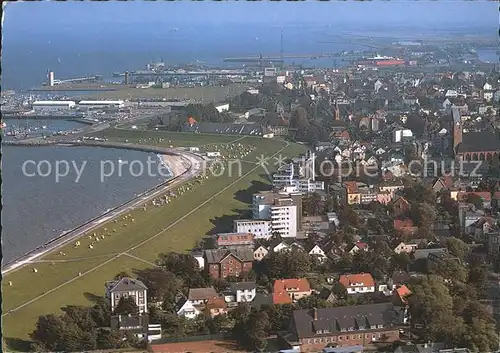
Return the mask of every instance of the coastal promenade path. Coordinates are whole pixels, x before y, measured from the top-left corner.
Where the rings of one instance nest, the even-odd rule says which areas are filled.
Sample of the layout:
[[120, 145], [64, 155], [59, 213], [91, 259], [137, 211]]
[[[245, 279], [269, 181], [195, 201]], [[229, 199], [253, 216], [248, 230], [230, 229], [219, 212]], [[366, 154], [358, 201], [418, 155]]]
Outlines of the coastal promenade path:
[[[6, 313], [2, 314], [3, 317], [23, 308], [53, 293], [84, 276], [88, 275], [102, 268], [122, 256], [127, 256], [132, 251], [152, 241], [184, 220], [197, 212], [206, 205], [253, 173], [259, 168], [263, 168], [260, 164], [255, 166], [242, 175], [235, 179], [223, 188], [192, 209], [164, 228], [146, 239], [136, 244], [108, 259], [100, 263], [77, 276], [70, 279], [36, 297], [13, 308]], [[198, 160], [194, 161], [192, 160], [194, 164], [190, 171], [188, 171], [184, 177], [184, 181], [198, 174], [202, 170], [201, 165]], [[284, 141], [284, 145], [268, 158], [273, 158], [279, 155], [290, 146], [289, 142]], [[138, 204], [143, 203], [142, 199]]]
[[195, 154], [154, 146], [136, 145], [132, 144], [118, 143], [94, 142], [90, 143], [84, 143], [83, 145], [117, 148], [135, 149], [180, 156], [189, 163], [189, 167], [186, 171], [139, 195], [134, 199], [116, 207], [107, 212], [52, 240], [31, 252], [26, 254], [12, 262], [5, 264], [2, 268], [2, 274], [3, 276], [26, 264], [41, 258], [46, 254], [49, 253], [70, 243], [84, 234], [100, 226], [104, 222], [117, 217], [138, 207], [147, 201], [165, 193], [168, 190], [176, 187], [199, 174], [203, 168], [203, 159]]

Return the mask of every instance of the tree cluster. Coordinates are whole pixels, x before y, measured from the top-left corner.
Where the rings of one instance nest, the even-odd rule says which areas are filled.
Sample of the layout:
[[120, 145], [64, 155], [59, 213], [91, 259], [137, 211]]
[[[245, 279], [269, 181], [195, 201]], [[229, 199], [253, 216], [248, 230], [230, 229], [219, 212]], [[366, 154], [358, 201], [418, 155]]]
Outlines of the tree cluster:
[[[98, 349], [111, 349], [131, 347], [141, 348], [135, 336], [125, 334], [117, 330], [110, 330], [111, 308], [108, 300], [104, 298], [99, 298], [93, 307], [73, 306], [68, 306], [63, 309], [63, 314], [59, 316], [52, 314], [40, 316], [37, 322], [35, 330], [29, 335], [33, 341], [32, 349], [37, 352], [50, 351], [64, 351], [68, 352], [77, 351], [88, 351]], [[119, 304], [118, 312], [126, 312], [131, 309], [128, 303], [125, 301]]]
[[222, 123], [232, 121], [231, 117], [225, 113], [220, 113], [215, 107], [213, 103], [207, 104], [188, 104], [184, 109], [188, 115], [192, 117], [199, 122], [203, 122]]
[[486, 311], [484, 307], [477, 299], [477, 295], [472, 282], [466, 283], [446, 283], [442, 277], [433, 275], [413, 281], [410, 286], [412, 293], [409, 297], [409, 301], [412, 331], [425, 341], [443, 341], [451, 345], [468, 348], [474, 351], [486, 352], [495, 350], [498, 345], [498, 337], [492, 316]]

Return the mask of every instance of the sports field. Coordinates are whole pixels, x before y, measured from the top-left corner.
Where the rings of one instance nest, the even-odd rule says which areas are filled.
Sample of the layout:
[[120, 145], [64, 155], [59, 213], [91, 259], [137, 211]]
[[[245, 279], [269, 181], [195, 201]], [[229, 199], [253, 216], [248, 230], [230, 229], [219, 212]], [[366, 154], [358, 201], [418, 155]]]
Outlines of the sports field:
[[[210, 176], [202, 182], [190, 182], [190, 189], [167, 205], [158, 207], [147, 204], [146, 211], [142, 208], [132, 211], [126, 219], [121, 218], [115, 222], [111, 220], [94, 231], [100, 240], [91, 250], [88, 245], [94, 240], [86, 236], [80, 239], [80, 245], [76, 248], [70, 245], [42, 258], [43, 262], [26, 265], [22, 268], [5, 276], [2, 281], [3, 291], [3, 334], [7, 344], [14, 341], [27, 340], [39, 315], [59, 312], [60, 308], [67, 305], [90, 305], [92, 295], [102, 296], [104, 292], [104, 283], [123, 270], [133, 274], [134, 269], [140, 269], [151, 265], [159, 253], [171, 251], [181, 252], [190, 250], [196, 242], [208, 233], [230, 231], [232, 220], [238, 217], [239, 212], [248, 208], [252, 193], [261, 187], [255, 188], [255, 183], [267, 183], [264, 169], [255, 163], [262, 154], [271, 158], [268, 171], [274, 170], [272, 158], [279, 155], [294, 156], [304, 151], [304, 146], [277, 140], [271, 140], [252, 137], [245, 137], [238, 142], [253, 145], [258, 148], [245, 157], [241, 164], [241, 173], [236, 166], [230, 173], [226, 170], [221, 176]], [[181, 135], [176, 137], [179, 145], [184, 143]], [[196, 137], [201, 145], [203, 137]], [[11, 350], [20, 347], [10, 345]], [[194, 138], [185, 134], [188, 140]], [[189, 140], [189, 145], [193, 145], [193, 140]], [[144, 132], [132, 132], [138, 135]], [[135, 134], [132, 138], [141, 138]]]

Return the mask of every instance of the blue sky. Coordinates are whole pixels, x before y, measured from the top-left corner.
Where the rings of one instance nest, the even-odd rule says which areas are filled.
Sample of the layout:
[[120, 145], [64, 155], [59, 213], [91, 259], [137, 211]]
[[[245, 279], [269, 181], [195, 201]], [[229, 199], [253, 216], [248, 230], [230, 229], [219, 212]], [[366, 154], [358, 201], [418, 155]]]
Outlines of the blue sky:
[[198, 2], [167, 2], [163, 1], [151, 2], [138, 1], [130, 2], [122, 2], [112, 1], [107, 3], [86, 1], [54, 2], [25, 2], [9, 3], [5, 12], [4, 29], [8, 31], [26, 27], [43, 30], [54, 29], [60, 26], [70, 26], [74, 28], [82, 26], [108, 24], [136, 24], [149, 22], [168, 26], [193, 25], [204, 23], [216, 24], [233, 23], [262, 23], [282, 25], [289, 23], [323, 23], [334, 24], [338, 23], [381, 24], [397, 23], [433, 26], [443, 24], [481, 24], [493, 26], [492, 30], [496, 30], [498, 23], [497, 2], [478, 0], [473, 1], [453, 0], [425, 1], [403, 0], [358, 2], [352, 1], [338, 1], [324, 2], [310, 1], [297, 3], [255, 2], [214, 2], [210, 1]]

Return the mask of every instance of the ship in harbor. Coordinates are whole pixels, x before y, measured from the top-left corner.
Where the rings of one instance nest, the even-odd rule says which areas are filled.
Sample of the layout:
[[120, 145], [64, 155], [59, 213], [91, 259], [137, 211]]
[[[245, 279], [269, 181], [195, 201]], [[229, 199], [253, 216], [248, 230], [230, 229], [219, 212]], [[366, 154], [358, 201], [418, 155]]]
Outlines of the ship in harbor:
[[359, 59], [354, 63], [359, 66], [370, 66], [385, 67], [403, 65], [405, 64], [405, 60], [403, 59], [393, 57], [376, 55], [378, 56], [372, 57]]

